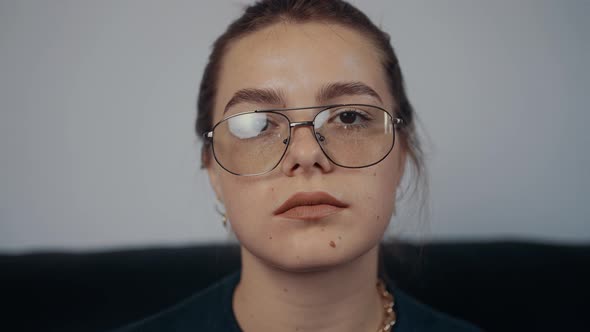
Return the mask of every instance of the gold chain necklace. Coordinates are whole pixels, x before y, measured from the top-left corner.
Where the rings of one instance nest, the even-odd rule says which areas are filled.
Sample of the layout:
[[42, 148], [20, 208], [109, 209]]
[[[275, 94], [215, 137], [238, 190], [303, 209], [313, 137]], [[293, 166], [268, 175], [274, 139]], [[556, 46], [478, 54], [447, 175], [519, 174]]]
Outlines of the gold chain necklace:
[[393, 309], [394, 303], [394, 299], [391, 293], [388, 292], [383, 281], [380, 278], [377, 282], [377, 288], [381, 297], [383, 301], [384, 315], [382, 326], [376, 332], [388, 332], [392, 330], [393, 326], [396, 322], [396, 314]]

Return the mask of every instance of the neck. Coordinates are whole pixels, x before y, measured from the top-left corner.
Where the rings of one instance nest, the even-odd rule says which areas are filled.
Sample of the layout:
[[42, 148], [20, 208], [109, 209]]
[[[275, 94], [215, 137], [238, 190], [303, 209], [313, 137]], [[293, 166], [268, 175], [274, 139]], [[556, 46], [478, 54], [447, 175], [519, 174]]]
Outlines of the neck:
[[242, 268], [241, 279], [234, 294], [233, 306], [236, 317], [243, 331], [300, 331], [343, 332], [376, 331], [380, 327], [382, 318], [382, 302], [376, 288], [378, 245], [363, 255], [350, 262], [326, 270], [309, 272], [290, 272], [267, 264], [242, 247]]

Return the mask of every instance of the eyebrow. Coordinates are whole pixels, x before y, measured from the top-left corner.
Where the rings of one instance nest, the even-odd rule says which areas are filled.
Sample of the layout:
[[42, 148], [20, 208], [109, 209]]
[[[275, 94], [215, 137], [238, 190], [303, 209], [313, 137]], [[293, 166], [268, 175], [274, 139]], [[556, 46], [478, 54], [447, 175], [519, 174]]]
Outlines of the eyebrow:
[[258, 88], [245, 88], [237, 91], [225, 106], [224, 113], [228, 111], [229, 108], [237, 104], [242, 103], [270, 104], [271, 105], [284, 105], [286, 104], [283, 92], [281, 90], [269, 88], [260, 89]]
[[[364, 83], [357, 81], [349, 82], [335, 82], [323, 85], [316, 95], [316, 102], [319, 104], [324, 104], [333, 99], [344, 96], [349, 96], [353, 95], [360, 96], [365, 95], [373, 97], [382, 103], [382, 99], [376, 91]], [[286, 99], [282, 90], [271, 88], [245, 88], [237, 91], [225, 106], [224, 113], [228, 111], [230, 107], [240, 103], [269, 104], [270, 105], [286, 105]]]
[[318, 103], [322, 104], [339, 97], [346, 96], [355, 95], [359, 96], [366, 95], [373, 97], [382, 103], [382, 100], [377, 92], [373, 89], [367, 85], [361, 82], [357, 81], [350, 82], [336, 82], [324, 85], [317, 94], [316, 99]]

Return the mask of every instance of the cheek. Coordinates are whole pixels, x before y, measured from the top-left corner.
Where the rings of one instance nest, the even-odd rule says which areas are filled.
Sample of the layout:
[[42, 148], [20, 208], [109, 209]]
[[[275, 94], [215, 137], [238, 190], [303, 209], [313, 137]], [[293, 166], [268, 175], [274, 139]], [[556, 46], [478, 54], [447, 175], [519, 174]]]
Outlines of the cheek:
[[262, 223], [270, 218], [272, 213], [272, 207], [277, 205], [277, 197], [274, 187], [266, 181], [262, 181], [253, 177], [237, 177], [229, 174], [221, 176], [220, 181], [226, 213], [239, 240], [240, 234], [251, 233], [255, 231], [261, 231]]
[[365, 200], [365, 213], [378, 223], [387, 225], [395, 209], [395, 203], [397, 187], [401, 176], [401, 172], [397, 158], [397, 154], [392, 154], [380, 163], [367, 170], [369, 174], [366, 177], [366, 185], [359, 199]]

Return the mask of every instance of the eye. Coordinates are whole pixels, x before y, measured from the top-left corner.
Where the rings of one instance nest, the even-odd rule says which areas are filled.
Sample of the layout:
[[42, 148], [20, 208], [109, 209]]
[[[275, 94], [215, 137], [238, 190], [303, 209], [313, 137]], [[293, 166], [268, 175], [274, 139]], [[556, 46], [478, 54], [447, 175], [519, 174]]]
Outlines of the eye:
[[370, 120], [370, 116], [364, 112], [360, 110], [354, 109], [342, 109], [332, 116], [332, 121], [338, 124], [347, 125], [360, 125]]
[[263, 127], [258, 130], [261, 132], [262, 132], [266, 131], [269, 127], [269, 122], [267, 118], [266, 121], [264, 123]]
[[346, 112], [343, 112], [338, 115], [339, 119], [342, 123], [349, 124], [351, 124], [355, 122], [357, 118], [357, 113], [352, 112], [348, 111], [344, 111]]

